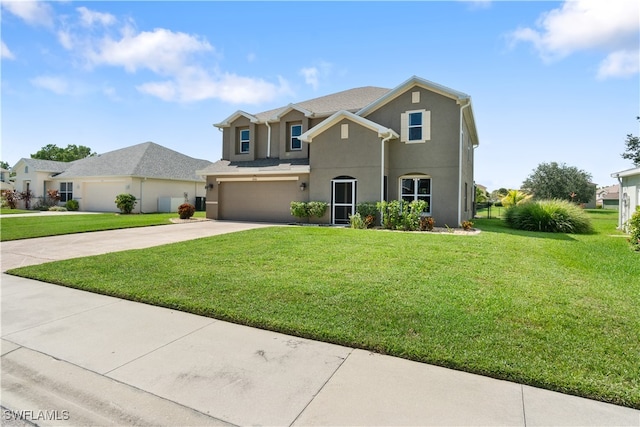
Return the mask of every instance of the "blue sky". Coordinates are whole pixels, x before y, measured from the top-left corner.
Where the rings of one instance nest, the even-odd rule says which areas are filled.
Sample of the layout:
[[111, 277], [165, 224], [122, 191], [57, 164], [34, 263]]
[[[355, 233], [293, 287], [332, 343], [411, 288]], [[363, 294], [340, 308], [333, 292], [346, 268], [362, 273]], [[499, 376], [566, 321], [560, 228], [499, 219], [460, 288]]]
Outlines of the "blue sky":
[[448, 2], [143, 2], [48, 2], [2, 1], [1, 32], [2, 49], [1, 90], [2, 159], [12, 165], [48, 144], [89, 146], [99, 154], [150, 140], [193, 157], [215, 161], [221, 157], [221, 134], [213, 125], [239, 109], [254, 113], [360, 86], [394, 87], [415, 75], [471, 95], [480, 141], [476, 154], [475, 181], [493, 190], [500, 187], [515, 188], [541, 163], [554, 161], [583, 169], [601, 186], [616, 183], [609, 174], [634, 166], [621, 158], [627, 133], [639, 134], [640, 96], [639, 63], [640, 7], [636, 1], [575, 0], [567, 2], [452, 1]]

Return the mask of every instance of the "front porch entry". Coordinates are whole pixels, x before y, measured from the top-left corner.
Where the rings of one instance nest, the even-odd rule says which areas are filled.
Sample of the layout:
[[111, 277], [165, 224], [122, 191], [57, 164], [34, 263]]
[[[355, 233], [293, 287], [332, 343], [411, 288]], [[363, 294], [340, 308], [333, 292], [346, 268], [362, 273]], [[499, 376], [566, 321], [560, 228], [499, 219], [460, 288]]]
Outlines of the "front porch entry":
[[355, 213], [356, 201], [356, 184], [357, 180], [351, 177], [336, 177], [331, 182], [332, 186], [331, 219], [331, 224], [349, 224], [349, 216]]

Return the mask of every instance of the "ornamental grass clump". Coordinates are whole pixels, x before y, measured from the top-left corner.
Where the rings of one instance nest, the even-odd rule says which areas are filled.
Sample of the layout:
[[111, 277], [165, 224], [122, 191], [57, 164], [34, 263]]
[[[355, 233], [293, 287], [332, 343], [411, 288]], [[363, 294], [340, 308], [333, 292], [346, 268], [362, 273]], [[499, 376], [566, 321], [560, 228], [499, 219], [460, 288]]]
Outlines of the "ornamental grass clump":
[[511, 206], [505, 213], [505, 221], [511, 228], [529, 231], [536, 231], [558, 233], [587, 234], [593, 232], [593, 228], [589, 219], [584, 211], [578, 206], [567, 201], [556, 199], [546, 200], [531, 201], [517, 205]]

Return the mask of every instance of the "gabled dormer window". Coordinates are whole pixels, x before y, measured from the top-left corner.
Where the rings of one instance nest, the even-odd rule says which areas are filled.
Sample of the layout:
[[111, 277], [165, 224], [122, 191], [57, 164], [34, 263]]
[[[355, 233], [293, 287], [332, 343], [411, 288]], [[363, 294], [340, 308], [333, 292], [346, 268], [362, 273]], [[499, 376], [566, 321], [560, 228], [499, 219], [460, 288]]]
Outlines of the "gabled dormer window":
[[250, 133], [249, 129], [241, 129], [240, 132], [240, 153], [249, 153], [250, 147]]
[[302, 148], [302, 144], [299, 138], [302, 133], [302, 125], [298, 124], [290, 126], [290, 150], [293, 151], [301, 150]]
[[430, 121], [431, 112], [426, 110], [415, 110], [413, 111], [408, 111], [401, 114], [401, 141], [407, 143], [422, 143], [431, 139], [430, 136]]

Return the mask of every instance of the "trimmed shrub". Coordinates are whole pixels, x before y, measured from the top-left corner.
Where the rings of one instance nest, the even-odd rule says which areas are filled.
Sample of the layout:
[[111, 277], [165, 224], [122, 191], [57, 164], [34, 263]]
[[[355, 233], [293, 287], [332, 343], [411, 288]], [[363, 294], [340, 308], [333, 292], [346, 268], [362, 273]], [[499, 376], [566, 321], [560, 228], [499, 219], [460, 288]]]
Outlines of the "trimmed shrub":
[[316, 201], [311, 201], [307, 203], [307, 209], [310, 217], [315, 217], [320, 218], [324, 216], [326, 212], [328, 207], [328, 203], [324, 202]]
[[65, 204], [65, 208], [69, 211], [78, 211], [79, 209], [79, 202], [75, 200], [68, 200]]
[[427, 202], [420, 200], [415, 200], [411, 202], [407, 202], [402, 200], [396, 200], [388, 202], [384, 201], [378, 202], [377, 207], [382, 213], [382, 223], [384, 228], [408, 231], [414, 231], [419, 229], [420, 225], [420, 219], [424, 211], [428, 207]]
[[529, 202], [509, 207], [505, 213], [505, 221], [509, 227], [522, 230], [561, 233], [584, 234], [593, 232], [593, 230], [590, 220], [582, 209], [574, 204], [560, 199], [555, 199], [551, 200], [542, 200]]
[[640, 206], [636, 208], [636, 212], [632, 216], [628, 224], [630, 237], [628, 238], [632, 248], [636, 251], [640, 251]]
[[126, 214], [130, 214], [133, 210], [137, 202], [136, 197], [131, 194], [123, 194], [116, 195], [115, 203], [118, 208], [122, 213]]
[[64, 207], [60, 206], [53, 206], [47, 209], [50, 211], [58, 211], [63, 212], [68, 210]]
[[309, 213], [308, 207], [306, 202], [300, 202], [292, 201], [290, 205], [290, 211], [291, 215], [297, 218], [301, 219], [305, 218], [309, 218], [310, 214]]
[[317, 201], [303, 202], [292, 201], [290, 205], [290, 211], [291, 215], [299, 219], [315, 217], [320, 218], [325, 215], [328, 207], [328, 203], [324, 202]]
[[182, 203], [178, 208], [178, 212], [180, 219], [188, 219], [192, 217], [194, 215], [195, 211], [195, 206], [189, 203]]

